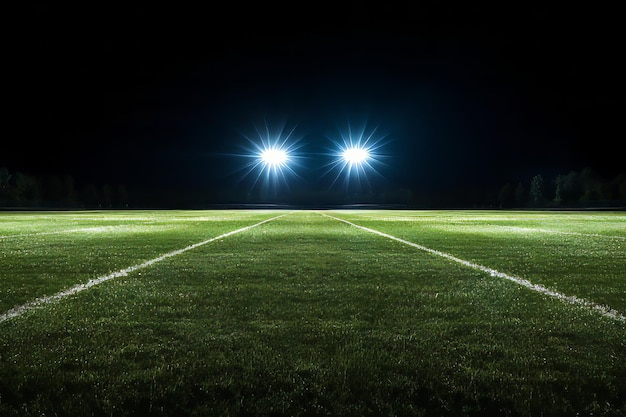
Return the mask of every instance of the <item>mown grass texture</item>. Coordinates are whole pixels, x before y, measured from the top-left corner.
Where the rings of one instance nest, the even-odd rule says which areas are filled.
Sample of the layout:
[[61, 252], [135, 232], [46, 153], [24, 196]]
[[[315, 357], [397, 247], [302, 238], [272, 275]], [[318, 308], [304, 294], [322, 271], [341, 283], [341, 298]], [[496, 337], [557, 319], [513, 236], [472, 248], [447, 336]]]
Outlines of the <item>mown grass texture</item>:
[[[2, 305], [3, 311], [35, 298], [221, 234], [284, 214], [280, 218], [188, 251], [0, 323], [0, 410], [2, 415], [343, 415], [594, 415], [617, 416], [626, 412], [626, 326], [623, 320], [607, 318], [586, 307], [571, 304], [354, 227], [313, 211], [284, 212], [228, 211], [164, 212], [48, 213], [27, 221], [29, 214], [0, 214]], [[527, 279], [558, 291], [607, 305], [625, 315], [625, 215], [621, 213], [338, 211], [327, 214]]]

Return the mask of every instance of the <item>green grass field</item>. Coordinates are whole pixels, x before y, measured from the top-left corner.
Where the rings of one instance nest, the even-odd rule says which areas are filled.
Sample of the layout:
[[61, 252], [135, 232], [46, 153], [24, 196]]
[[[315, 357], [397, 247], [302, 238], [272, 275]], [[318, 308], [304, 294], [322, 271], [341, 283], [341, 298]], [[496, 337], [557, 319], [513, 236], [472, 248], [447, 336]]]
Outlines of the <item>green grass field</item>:
[[626, 212], [435, 211], [299, 211], [225, 210], [201, 211], [0, 212], [0, 416], [10, 416], [538, 416], [626, 416]]

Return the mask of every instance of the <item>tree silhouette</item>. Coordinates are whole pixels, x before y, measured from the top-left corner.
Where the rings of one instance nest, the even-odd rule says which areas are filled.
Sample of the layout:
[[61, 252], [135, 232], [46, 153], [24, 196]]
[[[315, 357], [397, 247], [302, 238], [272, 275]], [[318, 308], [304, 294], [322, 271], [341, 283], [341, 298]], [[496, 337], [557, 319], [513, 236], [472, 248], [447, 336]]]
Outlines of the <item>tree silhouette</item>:
[[536, 207], [542, 205], [544, 200], [545, 185], [543, 177], [541, 174], [538, 174], [533, 177], [531, 181], [530, 192], [531, 204]]
[[513, 189], [510, 183], [506, 183], [500, 190], [498, 196], [498, 200], [501, 208], [509, 208], [513, 206], [514, 202], [514, 194]]
[[0, 167], [0, 199], [8, 199], [9, 195], [10, 185], [10, 181], [12, 176], [9, 171], [6, 167]]
[[516, 186], [514, 194], [515, 204], [517, 207], [521, 207], [525, 206], [527, 197], [526, 196], [526, 190], [521, 181]]

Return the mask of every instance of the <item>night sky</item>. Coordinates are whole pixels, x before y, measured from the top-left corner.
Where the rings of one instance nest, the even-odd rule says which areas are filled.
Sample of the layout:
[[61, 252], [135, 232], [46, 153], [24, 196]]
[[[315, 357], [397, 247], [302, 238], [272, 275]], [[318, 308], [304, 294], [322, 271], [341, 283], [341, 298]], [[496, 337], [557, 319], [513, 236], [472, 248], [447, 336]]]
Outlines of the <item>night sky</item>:
[[164, 3], [86, 3], [67, 5], [25, 2], [6, 18], [15, 23], [3, 64], [10, 74], [4, 80], [9, 92], [4, 99], [10, 108], [0, 151], [0, 166], [36, 175], [73, 175], [79, 183], [123, 183], [133, 188], [200, 190], [209, 194], [251, 187], [251, 176], [244, 177], [241, 170], [249, 159], [243, 157], [258, 129], [293, 131], [298, 162], [285, 185], [303, 192], [330, 189], [334, 175], [324, 175], [330, 147], [350, 125], [354, 131], [374, 132], [381, 156], [369, 186], [391, 189], [406, 188], [419, 192], [480, 186], [496, 186], [527, 179], [536, 174], [552, 175], [590, 167], [607, 179], [626, 170], [616, 146], [624, 139], [620, 119], [624, 110], [622, 44], [619, 38], [620, 13], [611, 6], [569, 3], [565, 6], [502, 2], [476, 6], [475, 2], [354, 1], [268, 2], [205, 2], [195, 7]]

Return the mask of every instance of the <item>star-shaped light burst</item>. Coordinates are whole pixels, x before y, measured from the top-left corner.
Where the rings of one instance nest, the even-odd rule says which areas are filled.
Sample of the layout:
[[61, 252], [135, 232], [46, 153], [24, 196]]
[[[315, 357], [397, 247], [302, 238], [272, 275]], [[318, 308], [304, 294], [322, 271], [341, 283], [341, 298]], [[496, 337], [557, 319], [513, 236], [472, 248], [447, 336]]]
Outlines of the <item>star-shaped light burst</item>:
[[384, 137], [377, 135], [377, 127], [366, 133], [366, 127], [364, 126], [355, 132], [349, 124], [345, 132], [340, 131], [340, 140], [330, 139], [334, 146], [331, 154], [334, 158], [333, 161], [326, 165], [328, 168], [326, 175], [336, 172], [331, 187], [343, 176], [346, 187], [353, 181], [360, 189], [364, 182], [369, 188], [369, 182], [367, 176], [368, 171], [380, 175], [374, 166], [381, 162], [382, 155], [377, 152], [382, 145]]
[[342, 155], [342, 159], [350, 165], [359, 165], [367, 162], [367, 160], [369, 157], [369, 152], [367, 148], [357, 147], [351, 147], [343, 150]]
[[278, 185], [282, 183], [288, 186], [287, 179], [288, 175], [298, 176], [291, 166], [297, 164], [298, 157], [296, 153], [300, 139], [294, 136], [295, 127], [288, 131], [285, 131], [285, 125], [281, 126], [278, 130], [271, 132], [266, 122], [262, 131], [255, 127], [256, 137], [244, 136], [248, 141], [250, 145], [243, 156], [250, 160], [245, 165], [243, 169], [245, 177], [253, 175], [254, 179], [252, 186], [254, 188], [258, 183], [262, 183], [266, 187], [272, 187], [275, 194]]
[[260, 155], [261, 161], [265, 165], [265, 169], [271, 170], [272, 169], [277, 169], [287, 167], [288, 157], [287, 151], [281, 148], [267, 148], [262, 151]]

